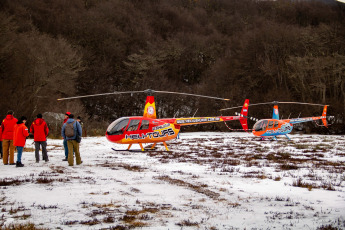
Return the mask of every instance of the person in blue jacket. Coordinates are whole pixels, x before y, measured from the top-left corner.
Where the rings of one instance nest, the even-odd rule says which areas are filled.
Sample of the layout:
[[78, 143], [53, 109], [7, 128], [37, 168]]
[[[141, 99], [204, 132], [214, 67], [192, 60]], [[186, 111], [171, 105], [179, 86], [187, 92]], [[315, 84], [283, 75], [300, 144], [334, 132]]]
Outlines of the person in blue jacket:
[[68, 151], [68, 160], [69, 166], [73, 166], [74, 162], [74, 156], [73, 152], [75, 152], [76, 160], [76, 164], [79, 165], [82, 163], [79, 150], [79, 145], [81, 138], [82, 132], [82, 128], [79, 122], [75, 120], [74, 119], [74, 115], [70, 113], [69, 118], [65, 124], [63, 125], [61, 133], [62, 137], [67, 141]]

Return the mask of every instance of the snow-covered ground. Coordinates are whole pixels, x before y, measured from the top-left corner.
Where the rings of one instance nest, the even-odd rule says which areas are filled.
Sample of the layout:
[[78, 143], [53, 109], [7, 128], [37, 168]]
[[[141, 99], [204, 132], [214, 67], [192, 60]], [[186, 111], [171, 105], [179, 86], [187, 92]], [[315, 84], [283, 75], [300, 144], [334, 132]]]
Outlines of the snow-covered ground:
[[292, 142], [282, 137], [277, 141], [260, 141], [250, 134], [244, 133], [180, 133], [180, 139], [168, 142], [171, 152], [165, 152], [162, 144], [157, 145], [157, 151], [143, 152], [114, 151], [110, 148], [124, 149], [128, 146], [110, 143], [103, 137], [91, 137], [83, 139], [80, 148], [83, 164], [71, 167], [63, 160], [62, 140], [48, 140], [50, 162], [35, 163], [33, 140], [28, 140], [23, 156], [24, 169], [0, 164], [0, 227], [15, 224], [33, 223], [36, 227], [48, 229], [126, 229], [130, 228], [157, 229], [312, 229], [330, 226], [345, 229], [345, 136], [290, 135]]

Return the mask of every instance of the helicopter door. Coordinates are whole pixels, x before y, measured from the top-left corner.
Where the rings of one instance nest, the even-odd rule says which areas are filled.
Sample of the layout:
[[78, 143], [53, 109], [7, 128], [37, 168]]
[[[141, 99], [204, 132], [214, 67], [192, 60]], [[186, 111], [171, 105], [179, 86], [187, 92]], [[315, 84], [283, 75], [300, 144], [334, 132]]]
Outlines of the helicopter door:
[[138, 128], [138, 126], [140, 122], [140, 120], [136, 119], [132, 119], [129, 124], [127, 130], [128, 131], [136, 131]]
[[149, 120], [142, 120], [142, 122], [140, 126], [140, 130], [145, 130], [149, 129]]

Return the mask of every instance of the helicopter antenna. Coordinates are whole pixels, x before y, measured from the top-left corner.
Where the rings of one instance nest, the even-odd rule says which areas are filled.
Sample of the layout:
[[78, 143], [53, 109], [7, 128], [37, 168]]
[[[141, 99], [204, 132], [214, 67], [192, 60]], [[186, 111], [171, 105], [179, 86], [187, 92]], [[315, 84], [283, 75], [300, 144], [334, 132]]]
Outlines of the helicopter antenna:
[[195, 117], [196, 112], [197, 114], [198, 109], [198, 107], [195, 112], [192, 117]]
[[174, 118], [179, 114], [179, 110], [178, 109], [176, 113], [175, 113], [173, 118]]

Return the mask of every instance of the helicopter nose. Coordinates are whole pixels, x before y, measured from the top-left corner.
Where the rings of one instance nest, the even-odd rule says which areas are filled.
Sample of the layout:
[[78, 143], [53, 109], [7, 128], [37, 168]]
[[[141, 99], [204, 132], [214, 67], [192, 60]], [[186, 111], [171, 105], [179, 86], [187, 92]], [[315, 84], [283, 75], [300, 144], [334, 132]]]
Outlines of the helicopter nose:
[[107, 140], [111, 142], [117, 143], [122, 142], [120, 141], [124, 138], [123, 135], [109, 135], [109, 134], [107, 131], [105, 135], [107, 139]]
[[258, 133], [254, 130], [252, 131], [253, 135], [258, 136], [260, 136], [259, 133]]

